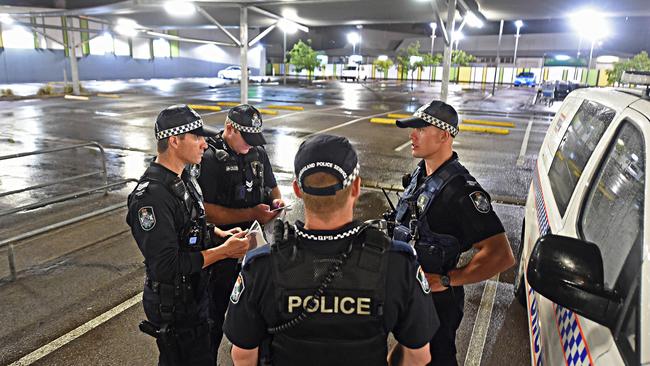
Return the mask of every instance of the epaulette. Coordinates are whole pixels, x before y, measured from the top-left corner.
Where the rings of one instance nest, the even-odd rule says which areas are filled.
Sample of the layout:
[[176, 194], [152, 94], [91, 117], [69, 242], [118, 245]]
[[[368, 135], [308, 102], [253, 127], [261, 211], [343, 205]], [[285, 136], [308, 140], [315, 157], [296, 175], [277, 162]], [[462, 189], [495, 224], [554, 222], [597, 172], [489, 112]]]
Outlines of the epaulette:
[[415, 258], [416, 257], [416, 253], [414, 247], [405, 242], [396, 240], [392, 240], [390, 251], [395, 252], [399, 252], [406, 253], [414, 257]]
[[245, 268], [257, 258], [267, 256], [271, 254], [271, 249], [270, 245], [264, 245], [264, 246], [256, 248], [247, 253], [243, 259], [242, 268]]

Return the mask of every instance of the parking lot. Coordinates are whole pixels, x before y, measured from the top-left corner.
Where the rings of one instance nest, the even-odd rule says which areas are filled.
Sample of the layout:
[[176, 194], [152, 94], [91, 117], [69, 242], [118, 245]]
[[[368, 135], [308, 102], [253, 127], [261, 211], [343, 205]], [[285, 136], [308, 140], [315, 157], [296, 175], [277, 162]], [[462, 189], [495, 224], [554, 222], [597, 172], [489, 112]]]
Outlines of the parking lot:
[[[34, 364], [151, 364], [156, 354], [155, 344], [135, 326], [143, 317], [140, 301], [143, 261], [125, 222], [123, 208], [18, 242], [14, 247], [18, 277], [13, 283], [6, 280], [10, 270], [4, 264], [0, 271], [4, 280], [0, 287], [0, 310], [6, 325], [0, 331], [0, 363], [7, 364], [27, 355], [37, 360]], [[412, 113], [419, 105], [437, 97], [440, 84], [416, 83], [412, 91], [410, 83], [396, 82], [343, 83], [330, 81], [313, 83], [268, 84], [250, 85], [249, 102], [272, 113], [264, 115], [266, 147], [283, 195], [294, 202], [291, 190], [293, 156], [301, 141], [312, 134], [325, 132], [348, 137], [360, 154], [363, 191], [356, 213], [362, 219], [376, 218], [389, 207], [378, 187], [398, 189], [403, 175], [417, 163], [410, 156], [408, 132], [386, 123], [372, 123], [371, 119]], [[95, 96], [86, 101], [51, 98], [2, 102], [0, 144], [3, 155], [95, 141], [105, 147], [109, 182], [138, 177], [154, 153], [153, 122], [158, 112], [168, 105], [180, 103], [215, 106], [222, 102], [237, 102], [238, 84], [209, 88], [209, 80], [171, 80], [154, 87], [151, 82], [132, 82], [125, 90], [110, 98]], [[524, 203], [536, 156], [553, 112], [532, 104], [534, 89], [503, 87], [493, 97], [483, 88], [468, 84], [453, 87], [449, 100], [467, 121], [506, 122], [506, 134], [462, 131], [453, 146], [467, 167], [493, 197], [495, 210], [503, 221], [514, 252], [519, 245]], [[513, 269], [487, 282], [467, 286], [465, 316], [458, 335], [459, 363], [467, 365], [527, 364], [529, 357], [526, 311], [512, 298]], [[2, 184], [7, 190], [45, 180], [55, 180], [99, 168], [97, 149], [84, 148], [2, 161]], [[96, 194], [3, 218], [2, 239], [124, 202], [133, 183], [113, 188], [108, 195]], [[98, 176], [83, 180], [0, 198], [0, 210], [34, 202], [46, 197], [101, 185]], [[198, 109], [206, 123], [215, 127], [223, 126], [227, 105], [220, 111]], [[303, 214], [298, 206], [286, 216], [292, 221]], [[226, 352], [220, 353], [223, 364], [230, 364]], [[275, 105], [289, 109], [270, 109]], [[8, 256], [5, 248], [0, 257]]]

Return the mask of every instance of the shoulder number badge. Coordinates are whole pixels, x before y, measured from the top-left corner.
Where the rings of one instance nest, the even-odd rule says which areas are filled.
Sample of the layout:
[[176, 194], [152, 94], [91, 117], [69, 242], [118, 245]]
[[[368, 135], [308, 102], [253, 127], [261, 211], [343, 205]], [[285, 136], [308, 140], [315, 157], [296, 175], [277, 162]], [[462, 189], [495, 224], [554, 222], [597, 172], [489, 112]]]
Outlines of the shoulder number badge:
[[138, 216], [141, 227], [144, 231], [149, 231], [155, 227], [156, 221], [154, 212], [153, 207], [149, 206], [144, 206], [146, 207], [141, 207], [138, 211]]
[[233, 304], [237, 304], [245, 288], [244, 281], [242, 276], [240, 272], [237, 278], [231, 294], [230, 296], [230, 300]]
[[480, 191], [477, 191], [473, 192], [469, 195], [471, 199], [472, 202], [477, 210], [478, 211], [482, 213], [487, 213], [490, 211], [491, 207], [490, 201], [486, 194]]
[[424, 294], [428, 294], [431, 292], [429, 284], [427, 279], [420, 265], [418, 267], [416, 275], [416, 278], [420, 285]]

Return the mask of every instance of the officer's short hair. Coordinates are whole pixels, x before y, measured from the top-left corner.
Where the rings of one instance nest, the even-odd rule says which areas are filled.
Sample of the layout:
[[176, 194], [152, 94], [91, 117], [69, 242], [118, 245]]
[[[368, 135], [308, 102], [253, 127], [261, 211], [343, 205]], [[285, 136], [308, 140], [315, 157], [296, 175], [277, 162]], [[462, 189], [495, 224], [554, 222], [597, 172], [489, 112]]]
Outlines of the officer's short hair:
[[[349, 186], [337, 191], [335, 195], [320, 196], [307, 194], [303, 190], [303, 200], [305, 209], [322, 217], [328, 217], [332, 215], [333, 211], [340, 209], [346, 204], [352, 188], [352, 183]], [[304, 178], [304, 183], [310, 187], [319, 188], [331, 186], [333, 184], [339, 183], [339, 179], [331, 174], [323, 172], [316, 172]]]
[[[166, 152], [169, 146], [169, 138], [163, 138], [165, 139], [157, 140], [157, 151], [158, 153], [162, 153]], [[177, 135], [180, 139], [184, 139], [186, 134], [179, 134], [181, 135]]]

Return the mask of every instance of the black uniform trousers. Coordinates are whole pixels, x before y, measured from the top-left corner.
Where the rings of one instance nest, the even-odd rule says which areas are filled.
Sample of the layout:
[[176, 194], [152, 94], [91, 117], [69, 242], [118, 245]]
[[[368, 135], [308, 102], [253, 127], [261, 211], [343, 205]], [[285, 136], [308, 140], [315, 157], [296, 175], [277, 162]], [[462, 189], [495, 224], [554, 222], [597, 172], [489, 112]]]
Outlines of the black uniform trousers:
[[460, 325], [463, 316], [464, 304], [464, 290], [462, 286], [453, 287], [441, 292], [432, 292], [431, 294], [440, 322], [440, 326], [430, 343], [431, 362], [428, 365], [445, 366], [454, 366], [458, 365], [456, 357], [456, 332]]
[[[175, 335], [173, 339], [174, 345], [167, 344], [160, 339], [156, 340], [159, 351], [159, 366], [182, 366], [186, 365], [201, 366], [214, 366], [215, 362], [210, 353], [210, 338], [208, 316], [208, 299], [205, 295], [199, 304], [183, 305], [176, 306], [173, 327]], [[159, 327], [164, 323], [159, 310], [160, 300], [158, 294], [154, 293], [149, 286], [144, 286], [143, 303], [145, 315], [150, 322]]]
[[240, 270], [240, 266], [237, 259], [229, 258], [217, 262], [212, 265], [212, 272], [208, 290], [210, 301], [210, 316], [212, 323], [210, 338], [211, 338], [211, 353], [214, 357], [216, 363], [219, 348], [223, 335], [223, 324], [225, 319], [225, 315], [236, 278]]

